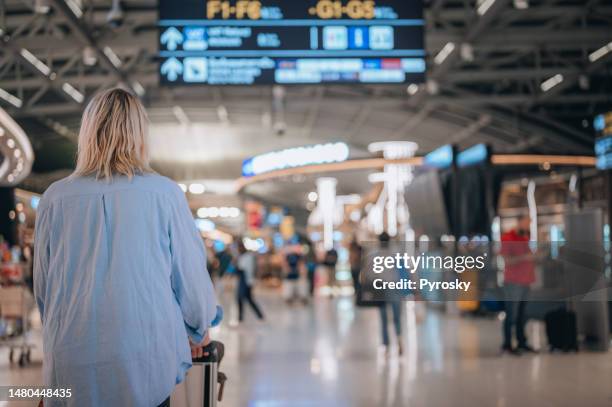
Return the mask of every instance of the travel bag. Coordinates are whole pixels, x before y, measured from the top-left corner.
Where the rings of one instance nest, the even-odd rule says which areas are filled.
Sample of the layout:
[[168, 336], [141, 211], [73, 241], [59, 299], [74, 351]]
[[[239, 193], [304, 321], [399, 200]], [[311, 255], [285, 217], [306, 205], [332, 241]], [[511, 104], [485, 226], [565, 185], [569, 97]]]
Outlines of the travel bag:
[[222, 400], [224, 385], [227, 378], [225, 374], [217, 370], [224, 354], [224, 346], [221, 342], [213, 341], [203, 349], [208, 355], [201, 358], [193, 359], [193, 366], [187, 373], [184, 381], [177, 386], [171, 397], [170, 402], [170, 407], [216, 407], [218, 402]]
[[577, 325], [576, 320], [576, 315], [573, 311], [562, 308], [546, 313], [545, 318], [546, 332], [548, 339], [550, 352], [557, 350], [565, 352], [574, 351], [578, 351]]

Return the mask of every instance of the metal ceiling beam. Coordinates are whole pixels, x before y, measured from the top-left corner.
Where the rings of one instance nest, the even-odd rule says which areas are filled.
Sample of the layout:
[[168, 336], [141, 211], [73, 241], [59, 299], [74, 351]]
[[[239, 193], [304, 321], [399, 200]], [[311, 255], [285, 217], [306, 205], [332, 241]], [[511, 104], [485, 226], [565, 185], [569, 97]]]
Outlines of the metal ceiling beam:
[[315, 88], [314, 92], [315, 92], [313, 99], [311, 103], [311, 107], [307, 113], [306, 116], [303, 127], [304, 135], [305, 138], [311, 138], [313, 133], [314, 127], [319, 114], [320, 102], [324, 97], [325, 91], [324, 87], [320, 86]]
[[403, 139], [406, 135], [408, 133], [415, 128], [426, 119], [435, 107], [434, 103], [428, 103], [415, 113], [396, 131], [393, 133], [397, 133], [399, 137]]
[[[605, 28], [571, 28], [563, 30], [545, 30], [540, 27], [526, 27], [519, 29], [504, 29], [496, 30], [479, 39], [472, 44], [476, 51], [499, 51], [534, 50], [543, 47], [548, 50], [580, 50], [584, 48], [596, 47], [606, 43], [610, 40], [610, 31]], [[110, 46], [117, 54], [130, 52], [136, 49], [141, 49], [153, 55], [158, 52], [158, 35], [156, 27], [152, 27], [134, 32], [124, 31], [110, 38], [99, 39], [97, 44]], [[49, 36], [39, 35], [20, 38], [15, 40], [20, 46], [35, 51], [43, 50], [57, 57], [69, 55], [77, 47], [84, 44], [83, 40], [68, 36], [60, 41], [49, 41]], [[441, 29], [433, 29], [427, 31], [426, 40], [426, 47], [429, 52], [436, 52], [448, 42], [462, 43], [463, 38], [460, 33], [456, 33]]]
[[54, 9], [66, 17], [68, 26], [70, 27], [74, 35], [80, 40], [82, 44], [92, 47], [95, 51], [100, 62], [121, 82], [133, 92], [136, 93], [133, 88], [130, 80], [127, 74], [125, 73], [114, 64], [102, 49], [92, 35], [88, 27], [79, 19], [76, 16], [64, 0], [51, 0]]
[[490, 82], [494, 82], [502, 80], [532, 80], [540, 78], [546, 78], [559, 73], [566, 75], [573, 73], [575, 69], [569, 68], [550, 68], [522, 67], [521, 68], [503, 69], [489, 69], [483, 70], [479, 69], [451, 71], [446, 74], [445, 81], [456, 83], [467, 83]]
[[[528, 112], [519, 112], [515, 110], [517, 106], [512, 106], [497, 99], [491, 99], [489, 103], [496, 101], [499, 104], [472, 105], [464, 102], [478, 97], [484, 101], [488, 100], [487, 96], [457, 88], [451, 87], [447, 91], [454, 93], [455, 97], [449, 97], [445, 104], [449, 106], [453, 106], [460, 110], [471, 109], [479, 114], [489, 114], [497, 121], [504, 123], [504, 128], [514, 129], [518, 133], [522, 130], [527, 132], [533, 136], [530, 137], [542, 137], [543, 142], [552, 142], [555, 146], [564, 147], [573, 151], [588, 151], [592, 150], [592, 143], [584, 133], [564, 125], [554, 120], [545, 118]], [[526, 136], [525, 139], [530, 138]]]
[[[71, 101], [73, 106], [78, 107], [79, 105], [62, 90], [63, 76], [64, 71], [52, 72], [54, 76], [53, 79], [51, 77], [44, 74], [30, 63], [21, 53], [21, 49], [10, 40], [4, 43], [5, 48], [9, 50], [13, 53], [15, 59], [19, 61], [21, 65], [29, 72], [35, 76], [38, 86], [34, 89], [38, 89], [37, 93], [32, 96], [29, 100], [24, 100], [24, 105], [21, 109], [29, 109], [30, 105], [36, 102], [37, 99], [45, 94], [47, 90], [52, 89], [63, 99]], [[18, 85], [21, 80], [21, 77], [15, 81]], [[20, 94], [22, 93], [20, 89]]]
[[[533, 104], [539, 104], [543, 102], [548, 101], [552, 98], [558, 95], [564, 91], [574, 86], [578, 82], [581, 75], [591, 75], [600, 69], [605, 67], [612, 58], [612, 51], [591, 64], [588, 60], [584, 61], [586, 65], [582, 67], [576, 67], [564, 73], [558, 72], [549, 76], [550, 77], [559, 73], [563, 76], [563, 81], [547, 91], [541, 93], [536, 100], [534, 100]], [[611, 100], [610, 95], [602, 95], [607, 97], [600, 101], [606, 102]], [[599, 102], [600, 100], [592, 99], [591, 102]], [[567, 96], [563, 95], [564, 100]]]
[[[445, 77], [445, 81], [452, 83], [465, 83], [496, 82], [502, 80], [515, 80], [522, 81], [538, 79], [545, 79], [558, 73], [568, 78], [578, 71], [573, 68], [518, 68], [514, 69], [509, 69], [461, 71], [450, 71]], [[158, 83], [157, 72], [157, 62], [151, 61], [144, 66], [139, 66], [139, 71], [133, 72], [129, 75], [139, 80], [144, 85], [154, 85]], [[95, 74], [89, 74], [83, 77], [76, 75], [66, 76], [65, 79], [69, 81], [75, 81], [87, 87], [100, 86], [108, 81], [108, 76], [100, 73]], [[41, 82], [37, 77], [23, 78], [18, 82], [14, 80], [8, 80], [0, 81], [0, 88], [7, 89], [15, 89], [19, 88], [28, 89], [35, 89], [41, 86]]]
[[[514, 94], [502, 95], [489, 95], [474, 93], [470, 93], [470, 97], [458, 95], [432, 95], [427, 99], [428, 103], [453, 105], [458, 104], [465, 106], [482, 108], [498, 106], [508, 108], [525, 105], [533, 100], [533, 96], [529, 94], [518, 95]], [[609, 95], [603, 94], [592, 94], [586, 93], [582, 94], [565, 95], [559, 98], [545, 99], [537, 103], [549, 106], [578, 104], [596, 102], [609, 102]], [[74, 104], [65, 105], [54, 103], [49, 105], [42, 105], [34, 106], [27, 111], [20, 114], [64, 114], [77, 112], [81, 109], [80, 105]], [[394, 97], [382, 97], [372, 102], [372, 109], [388, 110], [395, 107], [399, 109], [402, 105], [402, 98]], [[248, 102], [253, 103], [254, 107], [259, 106], [261, 102], [261, 97], [245, 95], [235, 96], [228, 94], [225, 101], [225, 105], [230, 106], [234, 103], [239, 103], [243, 105]], [[426, 119], [429, 112], [425, 110], [412, 116], [398, 132], [402, 133], [410, 130], [420, 123], [423, 119]], [[291, 98], [293, 107], [297, 108], [301, 101]], [[357, 101], [349, 102], [344, 99], [343, 103], [356, 103], [356, 110], [361, 104]], [[203, 108], [200, 102], [194, 101], [195, 105]], [[306, 105], [311, 106], [312, 101], [304, 101]], [[331, 97], [326, 100], [331, 104]], [[151, 74], [150, 79], [156, 78]], [[150, 83], [154, 85], [154, 79]], [[216, 104], [210, 108], [216, 108]], [[189, 106], [188, 102], [183, 105]]]
[[483, 114], [475, 121], [457, 133], [451, 136], [449, 143], [452, 144], [459, 143], [470, 137], [478, 132], [483, 128], [489, 125], [492, 121], [492, 116], [488, 114]]
[[460, 101], [467, 105], [499, 105], [503, 106], [520, 105], [525, 105], [534, 101], [534, 104], [543, 105], [567, 105], [594, 102], [605, 102], [610, 100], [610, 95], [591, 93], [572, 94], [565, 95], [561, 98], [547, 98], [535, 97], [530, 94], [515, 94], [501, 95], [475, 94], [467, 98], [460, 98], [456, 96], [445, 96], [441, 95], [428, 97], [432, 100], [438, 103], [448, 103], [454, 101]]
[[[147, 31], [131, 32], [126, 31], [109, 38], [99, 39], [97, 42], [99, 46], [110, 46], [117, 54], [131, 50], [138, 49], [143, 49], [153, 54], [157, 52], [157, 47], [158, 35], [156, 30], [145, 30]], [[75, 48], [88, 44], [81, 39], [74, 37], [68, 36], [60, 41], [49, 41], [49, 36], [37, 35], [24, 37], [15, 40], [19, 45], [35, 51], [39, 50], [43, 50], [57, 56], [65, 55], [70, 52], [74, 52]]]
[[[529, 21], [538, 20], [547, 20], [572, 16], [577, 17], [585, 15], [604, 16], [612, 16], [612, 7], [605, 5], [596, 6], [591, 8], [582, 6], [564, 5], [555, 5], [552, 4], [544, 6], [534, 5], [525, 10], [521, 10], [510, 8], [504, 11], [503, 17], [512, 20], [525, 20]], [[452, 8], [442, 8], [433, 13], [426, 8], [425, 12], [427, 19], [441, 20], [446, 21], [464, 21], [470, 14], [462, 7], [456, 7]]]
[[[126, 16], [124, 23], [136, 26], [145, 25], [155, 26], [157, 24], [158, 14], [156, 9], [150, 10], [139, 10], [129, 11]], [[94, 26], [103, 26], [107, 25], [108, 10], [98, 10], [91, 13], [87, 13], [87, 20]], [[17, 14], [11, 15], [9, 19], [7, 19], [7, 28], [10, 30], [24, 22], [31, 16], [31, 13], [27, 14]], [[57, 14], [50, 14], [45, 16], [47, 23], [59, 25], [68, 24], [70, 20], [62, 13]]]
[[[504, 17], [513, 20], [519, 19], [528, 21], [539, 20], [548, 20], [563, 17], [578, 17], [586, 15], [591, 15], [600, 17], [607, 16], [612, 16], [612, 7], [608, 5], [601, 5], [590, 7], [567, 5], [557, 5], [551, 4], [544, 6], [533, 5], [526, 10], [518, 10], [510, 7], [502, 13]], [[150, 2], [146, 5], [136, 6], [131, 0], [129, 6], [141, 9], [130, 10], [126, 17], [127, 24], [156, 26], [158, 15], [155, 2]], [[441, 7], [433, 11], [429, 8], [425, 9], [426, 21], [467, 21], [473, 14], [462, 7]], [[99, 9], [88, 15], [88, 19], [94, 26], [101, 26], [107, 24], [108, 9]], [[19, 25], [29, 17], [30, 13], [14, 13], [7, 20], [7, 28], [11, 29]], [[65, 24], [67, 20], [65, 15], [48, 15], [48, 22], [56, 24]], [[108, 7], [108, 0], [99, 4], [99, 7]], [[151, 9], [144, 8], [149, 6]]]
[[452, 69], [456, 62], [460, 60], [460, 52], [459, 47], [464, 43], [470, 44], [470, 46], [480, 43], [486, 38], [490, 38], [489, 34], [483, 38], [478, 38], [486, 28], [503, 10], [505, 10], [510, 2], [509, 0], [497, 0], [489, 7], [482, 16], [474, 9], [469, 27], [465, 34], [452, 41], [447, 42], [443, 47], [453, 45], [453, 49], [449, 52], [441, 63], [434, 58], [434, 64], [429, 77], [438, 80], [442, 78], [446, 73]]

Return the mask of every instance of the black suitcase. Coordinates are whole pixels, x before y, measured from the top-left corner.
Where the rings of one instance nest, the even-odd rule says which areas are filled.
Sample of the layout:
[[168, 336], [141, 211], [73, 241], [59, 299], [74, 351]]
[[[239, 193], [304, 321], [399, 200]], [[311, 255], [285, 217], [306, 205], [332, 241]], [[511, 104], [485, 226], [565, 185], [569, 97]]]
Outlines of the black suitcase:
[[545, 316], [546, 332], [548, 339], [550, 351], [560, 350], [564, 352], [574, 351], [578, 352], [577, 326], [576, 319], [576, 314], [572, 311], [563, 308], [549, 312]]

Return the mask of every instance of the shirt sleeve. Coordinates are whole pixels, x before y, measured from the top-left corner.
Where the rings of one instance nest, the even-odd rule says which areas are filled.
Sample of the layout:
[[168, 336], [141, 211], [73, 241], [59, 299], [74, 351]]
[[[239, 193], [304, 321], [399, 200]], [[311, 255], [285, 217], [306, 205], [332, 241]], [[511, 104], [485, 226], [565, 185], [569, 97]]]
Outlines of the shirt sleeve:
[[33, 281], [35, 298], [41, 317], [41, 319], [44, 323], [44, 304], [48, 269], [49, 265], [50, 251], [49, 238], [50, 238], [48, 209], [39, 208], [35, 223], [33, 269]]
[[206, 254], [202, 240], [196, 228], [194, 220], [185, 198], [182, 193], [178, 197], [176, 193], [170, 205], [172, 212], [170, 218], [169, 232], [172, 268], [171, 275], [171, 282], [174, 293], [181, 310], [187, 332], [194, 342], [198, 343], [202, 341], [208, 328], [216, 317], [217, 311], [217, 302], [213, 286], [206, 265]]

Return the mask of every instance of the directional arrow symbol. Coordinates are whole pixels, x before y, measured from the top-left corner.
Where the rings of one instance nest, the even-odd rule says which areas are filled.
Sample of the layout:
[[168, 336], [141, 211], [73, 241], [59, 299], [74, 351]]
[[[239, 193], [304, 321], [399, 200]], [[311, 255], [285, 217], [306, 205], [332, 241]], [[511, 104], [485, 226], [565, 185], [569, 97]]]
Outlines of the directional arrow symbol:
[[184, 38], [182, 33], [178, 29], [174, 27], [170, 27], [161, 35], [160, 40], [162, 44], [165, 44], [168, 50], [172, 51], [176, 50], [178, 45], [183, 43]]
[[166, 76], [169, 81], [176, 81], [179, 75], [183, 73], [183, 67], [182, 63], [178, 60], [173, 57], [164, 62], [161, 66], [161, 74]]

